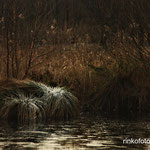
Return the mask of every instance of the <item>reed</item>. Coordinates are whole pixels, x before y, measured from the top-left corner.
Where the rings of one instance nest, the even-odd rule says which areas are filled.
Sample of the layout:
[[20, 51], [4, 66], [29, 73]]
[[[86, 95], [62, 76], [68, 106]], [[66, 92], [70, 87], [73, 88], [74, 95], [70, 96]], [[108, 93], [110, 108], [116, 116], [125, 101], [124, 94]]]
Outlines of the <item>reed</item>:
[[99, 93], [95, 99], [93, 97], [93, 102], [92, 100], [90, 104], [96, 109], [93, 111], [96, 111], [102, 114], [113, 114], [111, 113], [122, 115], [120, 114], [127, 115], [136, 114], [149, 112], [150, 101], [149, 100], [150, 96], [149, 94], [150, 88], [150, 84], [149, 71], [144, 68], [137, 68], [133, 66], [126, 66], [126, 64], [122, 64], [122, 67], [118, 67], [114, 69], [114, 67], [106, 69], [110, 71], [106, 71], [100, 68], [94, 71], [98, 72], [98, 78], [102, 78], [104, 80], [104, 84], [99, 86], [101, 87], [100, 88]]

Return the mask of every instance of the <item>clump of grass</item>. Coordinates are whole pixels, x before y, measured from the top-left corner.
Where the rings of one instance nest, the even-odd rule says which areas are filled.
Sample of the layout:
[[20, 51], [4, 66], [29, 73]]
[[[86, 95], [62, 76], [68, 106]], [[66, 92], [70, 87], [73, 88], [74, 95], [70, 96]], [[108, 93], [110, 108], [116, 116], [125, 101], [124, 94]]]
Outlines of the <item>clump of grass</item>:
[[67, 119], [76, 118], [79, 114], [79, 104], [78, 99], [74, 96], [68, 91], [64, 88], [54, 87], [56, 88], [51, 88], [50, 93], [46, 93], [43, 98], [47, 100], [46, 110], [47, 118], [58, 119], [69, 120]]
[[38, 82], [37, 85], [34, 81], [28, 80], [9, 80], [5, 81], [1, 81], [0, 84], [0, 98], [3, 99], [3, 97], [11, 95], [17, 95], [15, 94], [19, 92], [18, 91], [25, 93], [26, 95], [30, 95], [30, 94], [34, 95], [37, 91], [39, 89]]
[[18, 120], [20, 122], [32, 122], [40, 119], [45, 119], [50, 120], [48, 119], [66, 120], [74, 118], [78, 116], [79, 114], [79, 104], [77, 98], [70, 93], [70, 92], [63, 88], [58, 87], [54, 88], [47, 86], [44, 84], [28, 80], [23, 81], [13, 80], [14, 81], [1, 82], [0, 91], [0, 96], [1, 100], [0, 105], [1, 108], [0, 113], [0, 117], [5, 119], [9, 119], [14, 118], [14, 120]]
[[36, 96], [40, 99], [40, 101], [44, 102], [44, 108], [46, 112], [46, 115], [48, 119], [58, 119], [65, 120], [72, 119], [78, 116], [79, 114], [79, 103], [77, 98], [72, 94], [64, 88], [56, 87], [53, 88], [45, 85], [46, 84], [39, 83], [32, 81], [29, 82], [29, 83], [31, 87], [35, 87], [36, 88], [36, 92], [33, 94]]
[[19, 121], [20, 123], [24, 123], [35, 122], [36, 120], [40, 120], [45, 118], [45, 112], [42, 101], [41, 101], [35, 97], [30, 96], [26, 96], [22, 93], [21, 92], [17, 92], [16, 95], [17, 96], [11, 95], [4, 98], [4, 103], [2, 107], [1, 106], [0, 115], [3, 119], [10, 120], [14, 120], [12, 119]]

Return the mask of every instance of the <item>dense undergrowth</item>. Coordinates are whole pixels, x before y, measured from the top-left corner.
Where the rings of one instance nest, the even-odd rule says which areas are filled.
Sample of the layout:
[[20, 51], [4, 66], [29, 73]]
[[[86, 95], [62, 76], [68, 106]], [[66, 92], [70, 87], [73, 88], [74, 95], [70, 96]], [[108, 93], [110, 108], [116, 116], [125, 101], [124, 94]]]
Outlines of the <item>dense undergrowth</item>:
[[55, 86], [57, 85], [62, 86], [66, 86], [77, 96], [80, 101], [81, 107], [81, 112], [91, 114], [109, 114], [126, 115], [128, 116], [136, 114], [149, 113], [150, 101], [150, 93], [149, 95], [150, 87], [150, 73], [148, 67], [139, 63], [129, 63], [123, 60], [116, 61], [113, 57], [109, 59], [109, 56], [105, 55], [105, 59], [98, 64], [96, 62], [96, 57], [93, 57], [92, 64], [89, 63], [88, 57], [83, 57], [84, 61], [80, 58], [74, 60], [74, 64], [66, 63], [66, 66], [60, 66], [63, 64], [59, 64], [60, 68], [56, 71], [56, 75], [53, 71], [48, 70], [42, 74], [38, 74], [37, 76], [30, 76], [30, 78], [38, 81], [39, 80], [47, 84]]
[[113, 70], [112, 68], [104, 68], [104, 70], [101, 69], [103, 68], [97, 68], [96, 73], [98, 77], [102, 80], [102, 78], [105, 80], [103, 84], [99, 86], [99, 90], [97, 91], [98, 93], [90, 103], [89, 105], [88, 103], [89, 109], [91, 105], [93, 110], [94, 111], [98, 112], [101, 114], [109, 114], [126, 115], [128, 116], [136, 114], [147, 113], [149, 112], [150, 102], [149, 100], [150, 96], [149, 92], [150, 90], [150, 84], [149, 71], [143, 68], [135, 68], [135, 66], [129, 66], [129, 64], [122, 64], [122, 63], [117, 65], [117, 68], [113, 66]]

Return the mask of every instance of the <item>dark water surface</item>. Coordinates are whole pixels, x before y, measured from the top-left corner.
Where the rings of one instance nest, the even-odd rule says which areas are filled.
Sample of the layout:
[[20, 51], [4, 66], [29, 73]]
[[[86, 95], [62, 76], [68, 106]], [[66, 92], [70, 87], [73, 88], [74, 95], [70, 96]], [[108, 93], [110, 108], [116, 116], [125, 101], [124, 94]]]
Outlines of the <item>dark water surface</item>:
[[0, 150], [82, 150], [115, 149], [135, 149], [146, 150], [150, 149], [150, 144], [123, 144], [123, 139], [130, 138], [137, 139], [146, 139], [150, 140], [150, 120], [148, 116], [147, 119], [137, 119], [127, 120], [113, 119], [88, 117], [84, 117], [74, 121], [68, 122], [62, 122], [56, 123], [52, 122], [47, 124], [37, 124], [26, 126], [12, 124], [4, 122], [0, 122]]

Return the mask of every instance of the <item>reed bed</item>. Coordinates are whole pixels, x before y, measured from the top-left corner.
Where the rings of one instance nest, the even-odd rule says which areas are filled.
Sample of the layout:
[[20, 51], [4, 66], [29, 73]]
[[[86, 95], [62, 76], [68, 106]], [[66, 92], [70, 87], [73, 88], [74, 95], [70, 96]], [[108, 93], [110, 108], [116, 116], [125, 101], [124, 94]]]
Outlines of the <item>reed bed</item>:
[[101, 85], [100, 86], [98, 91], [96, 92], [100, 94], [95, 95], [89, 105], [92, 105], [94, 109], [92, 110], [99, 113], [100, 114], [111, 114], [131, 116], [136, 114], [149, 113], [150, 101], [149, 102], [150, 94], [149, 95], [150, 87], [150, 80], [149, 71], [142, 67], [143, 68], [135, 68], [134, 66], [130, 67], [125, 64], [121, 64], [122, 66], [119, 65], [108, 68], [106, 70], [102, 70], [102, 68], [96, 68], [95, 72], [97, 73], [97, 78], [103, 79], [103, 84]]

